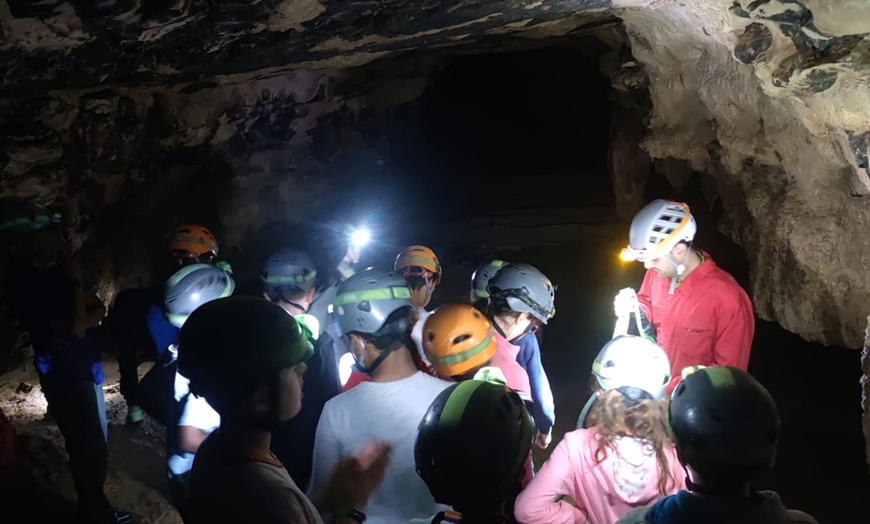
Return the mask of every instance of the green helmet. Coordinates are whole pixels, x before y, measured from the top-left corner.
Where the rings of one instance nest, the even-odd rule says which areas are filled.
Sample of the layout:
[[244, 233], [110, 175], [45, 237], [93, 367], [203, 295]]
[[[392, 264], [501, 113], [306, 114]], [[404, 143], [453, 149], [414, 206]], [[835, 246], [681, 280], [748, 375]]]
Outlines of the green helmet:
[[490, 296], [487, 288], [489, 282], [501, 268], [508, 263], [502, 260], [494, 259], [479, 266], [472, 275], [472, 300], [476, 300], [482, 298], [487, 298]]
[[414, 451], [417, 472], [427, 485], [436, 502], [454, 507], [458, 511], [470, 507], [487, 507], [504, 502], [519, 485], [524, 473], [534, 436], [534, 424], [524, 403], [517, 394], [506, 386], [477, 380], [469, 380], [452, 385], [440, 393], [431, 404], [419, 426]]
[[[774, 465], [780, 426], [779, 416], [774, 400], [766, 389], [750, 374], [737, 368], [715, 366], [701, 369], [687, 376], [674, 390], [669, 406], [669, 421], [681, 462], [690, 466], [701, 476], [706, 486], [720, 484], [739, 485], [749, 481], [756, 473]], [[687, 487], [697, 491], [692, 485]]]
[[[355, 332], [378, 335], [388, 317], [401, 308], [413, 308], [410, 291], [407, 283], [400, 273], [368, 269], [351, 277], [340, 285], [333, 303], [334, 312], [343, 335]], [[398, 331], [405, 331], [400, 325]]]
[[164, 301], [165, 315], [171, 324], [180, 328], [191, 314], [200, 306], [215, 299], [231, 296], [235, 288], [235, 283], [228, 273], [208, 264], [194, 264], [182, 268], [170, 277], [165, 286]]
[[313, 352], [313, 347], [304, 329], [279, 306], [259, 297], [236, 296], [218, 299], [197, 308], [184, 325], [179, 335], [178, 372], [189, 379], [191, 392], [206, 399], [217, 407], [228, 400], [229, 395], [244, 393], [243, 389], [260, 385], [282, 370], [293, 366], [307, 359]]

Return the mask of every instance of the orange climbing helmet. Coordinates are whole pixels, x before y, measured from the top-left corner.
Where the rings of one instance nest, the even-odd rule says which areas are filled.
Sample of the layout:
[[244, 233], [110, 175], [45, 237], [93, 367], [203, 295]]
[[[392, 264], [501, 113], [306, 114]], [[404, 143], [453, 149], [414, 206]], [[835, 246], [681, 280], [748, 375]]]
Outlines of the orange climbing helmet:
[[472, 306], [465, 304], [446, 304], [432, 311], [423, 326], [423, 348], [427, 358], [432, 364], [438, 374], [443, 377], [452, 377], [469, 372], [489, 362], [496, 352], [496, 342], [491, 331], [491, 325], [485, 316]]
[[173, 233], [170, 239], [169, 246], [170, 251], [175, 255], [183, 257], [199, 257], [210, 253], [215, 258], [218, 254], [218, 245], [215, 237], [209, 230], [202, 226], [196, 225], [181, 225]]
[[394, 266], [394, 270], [401, 273], [404, 277], [415, 276], [429, 278], [434, 277], [434, 284], [439, 284], [441, 275], [441, 266], [437, 256], [432, 249], [421, 245], [413, 245], [404, 249], [397, 257]]

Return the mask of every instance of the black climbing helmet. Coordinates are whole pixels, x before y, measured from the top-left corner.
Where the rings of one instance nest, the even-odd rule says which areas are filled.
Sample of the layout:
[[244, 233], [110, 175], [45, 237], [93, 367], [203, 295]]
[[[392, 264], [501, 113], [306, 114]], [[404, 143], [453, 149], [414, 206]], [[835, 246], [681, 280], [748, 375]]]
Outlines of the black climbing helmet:
[[419, 426], [415, 447], [415, 459], [417, 471], [438, 503], [449, 505], [461, 512], [463, 507], [476, 506], [485, 507], [504, 502], [517, 487], [522, 478], [533, 440], [534, 426], [526, 406], [517, 393], [503, 385], [476, 380], [469, 380], [452, 385], [440, 393], [431, 404]]
[[267, 382], [283, 369], [289, 368], [309, 358], [313, 352], [313, 347], [301, 326], [279, 306], [259, 297], [237, 296], [213, 300], [196, 309], [187, 320], [179, 333], [178, 366], [179, 373], [190, 380], [190, 391], [205, 398], [217, 408], [235, 395], [247, 393], [249, 389]]
[[773, 398], [763, 386], [747, 372], [732, 367], [716, 366], [701, 369], [687, 376], [673, 392], [669, 406], [669, 420], [680, 460], [698, 473], [705, 485], [715, 485], [735, 487], [746, 483], [757, 473], [772, 466], [775, 461], [780, 425], [779, 415]]

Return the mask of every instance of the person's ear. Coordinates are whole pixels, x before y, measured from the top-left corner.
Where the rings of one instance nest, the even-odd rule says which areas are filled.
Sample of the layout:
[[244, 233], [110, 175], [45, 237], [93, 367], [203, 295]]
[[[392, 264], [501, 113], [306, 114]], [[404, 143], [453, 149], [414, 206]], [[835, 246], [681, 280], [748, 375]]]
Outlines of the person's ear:
[[261, 385], [252, 392], [250, 399], [250, 406], [255, 413], [268, 413], [270, 410], [270, 404], [272, 397], [270, 390], [270, 386], [266, 385]]
[[684, 256], [688, 248], [687, 244], [681, 242], [674, 247], [672, 251], [673, 257], [680, 258]]

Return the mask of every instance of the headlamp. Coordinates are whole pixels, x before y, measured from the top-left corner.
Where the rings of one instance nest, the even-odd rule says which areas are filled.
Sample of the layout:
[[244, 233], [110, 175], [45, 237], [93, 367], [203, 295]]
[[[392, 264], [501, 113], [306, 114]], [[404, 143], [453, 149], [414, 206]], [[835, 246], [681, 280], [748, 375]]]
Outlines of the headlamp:
[[619, 256], [620, 260], [627, 262], [633, 262], [638, 260], [640, 254], [639, 251], [634, 249], [630, 246], [622, 249]]
[[370, 231], [365, 228], [360, 228], [353, 231], [351, 235], [351, 242], [353, 246], [357, 248], [361, 248], [368, 244], [371, 238]]

